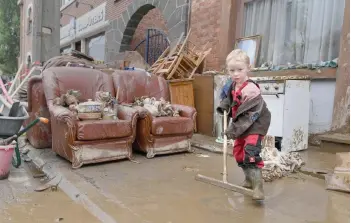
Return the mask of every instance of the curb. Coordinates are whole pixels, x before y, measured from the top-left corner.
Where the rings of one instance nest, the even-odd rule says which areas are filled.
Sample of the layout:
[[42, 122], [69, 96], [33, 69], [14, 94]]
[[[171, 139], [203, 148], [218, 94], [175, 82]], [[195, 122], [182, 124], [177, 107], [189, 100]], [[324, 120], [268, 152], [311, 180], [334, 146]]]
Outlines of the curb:
[[111, 223], [117, 223], [115, 219], [105, 212], [98, 206], [93, 202], [83, 193], [79, 189], [75, 187], [73, 183], [66, 179], [60, 171], [56, 170], [56, 168], [46, 162], [40, 157], [40, 153], [36, 149], [30, 148], [30, 152], [26, 155], [31, 159], [33, 163], [37, 168], [42, 170], [49, 178], [61, 177], [61, 180], [57, 187], [59, 188], [69, 197], [75, 202], [83, 206], [87, 211], [93, 215], [102, 222]]

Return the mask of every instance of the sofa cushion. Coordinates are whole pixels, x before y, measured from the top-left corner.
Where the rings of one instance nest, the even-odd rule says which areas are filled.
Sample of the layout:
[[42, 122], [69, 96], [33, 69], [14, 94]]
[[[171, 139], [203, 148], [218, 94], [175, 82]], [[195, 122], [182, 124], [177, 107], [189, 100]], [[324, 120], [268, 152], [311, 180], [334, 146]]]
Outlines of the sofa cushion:
[[162, 135], [168, 135], [187, 134], [192, 133], [192, 132], [194, 128], [194, 124], [192, 119], [184, 117], [159, 117], [155, 118], [154, 116], [152, 123], [152, 134], [161, 136]]
[[126, 137], [132, 135], [132, 129], [130, 121], [120, 120], [87, 120], [85, 121], [81, 121], [77, 122], [77, 139], [82, 141], [89, 140], [94, 140], [109, 139]]

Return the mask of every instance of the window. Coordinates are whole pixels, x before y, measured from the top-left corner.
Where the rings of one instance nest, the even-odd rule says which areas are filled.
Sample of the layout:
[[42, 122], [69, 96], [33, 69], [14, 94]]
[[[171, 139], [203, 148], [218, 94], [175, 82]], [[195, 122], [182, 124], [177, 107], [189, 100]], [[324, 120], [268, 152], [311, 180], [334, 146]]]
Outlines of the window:
[[87, 40], [87, 47], [86, 47], [88, 55], [94, 58], [94, 60], [100, 61], [104, 61], [105, 57], [105, 35], [103, 34], [98, 35], [100, 36], [96, 36], [91, 38]]
[[237, 21], [244, 21], [241, 25], [241, 36], [245, 36], [262, 35], [261, 44], [257, 67], [266, 62], [271, 62], [275, 65], [298, 64], [317, 63], [323, 61], [328, 61], [337, 58], [339, 54], [340, 39], [342, 28], [345, 0], [253, 0], [255, 1], [244, 0], [243, 14], [243, 18]]
[[32, 10], [32, 5], [29, 5], [27, 11], [27, 34], [28, 36], [31, 32], [32, 33], [33, 26], [32, 13], [33, 15]]

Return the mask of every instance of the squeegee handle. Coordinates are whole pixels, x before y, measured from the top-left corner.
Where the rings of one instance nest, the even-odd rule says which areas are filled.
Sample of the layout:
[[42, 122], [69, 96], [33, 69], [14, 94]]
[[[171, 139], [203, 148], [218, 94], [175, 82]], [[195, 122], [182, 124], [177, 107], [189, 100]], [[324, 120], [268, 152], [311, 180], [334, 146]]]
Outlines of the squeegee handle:
[[[224, 141], [223, 144], [223, 182], [227, 183], [227, 135], [225, 134], [223, 134]], [[224, 111], [223, 120], [223, 131], [226, 132], [227, 128], [227, 111]]]

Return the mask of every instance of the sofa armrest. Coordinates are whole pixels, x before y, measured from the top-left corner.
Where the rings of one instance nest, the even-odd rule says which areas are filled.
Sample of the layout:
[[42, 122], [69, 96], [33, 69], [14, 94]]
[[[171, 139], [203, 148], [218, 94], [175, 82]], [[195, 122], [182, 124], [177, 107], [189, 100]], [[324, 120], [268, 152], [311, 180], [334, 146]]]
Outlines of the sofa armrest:
[[64, 122], [65, 122], [68, 124], [74, 124], [76, 120], [76, 118], [73, 112], [69, 110], [69, 109], [62, 106], [51, 105], [50, 107], [49, 105], [49, 109], [53, 119], [57, 121]]
[[139, 117], [141, 118], [145, 118], [148, 114], [147, 114], [148, 112], [144, 107], [140, 106], [133, 106], [132, 104], [122, 103], [121, 106], [126, 107], [133, 109], [137, 111]]
[[32, 103], [33, 103], [32, 98], [33, 97], [32, 94], [33, 93], [32, 90], [33, 86], [37, 83], [42, 82], [42, 77], [40, 76], [34, 76], [30, 78], [28, 82], [27, 91], [27, 99], [28, 103], [27, 110], [28, 112], [32, 112], [32, 106], [33, 108]]
[[194, 119], [197, 112], [196, 109], [190, 106], [183, 105], [177, 104], [172, 104], [173, 109], [175, 109], [179, 110], [179, 113], [181, 117], [185, 117], [193, 119], [193, 117]]
[[138, 117], [139, 115], [138, 110], [128, 106], [119, 105], [118, 107], [117, 114], [118, 118], [122, 120], [126, 120], [131, 121]]

